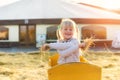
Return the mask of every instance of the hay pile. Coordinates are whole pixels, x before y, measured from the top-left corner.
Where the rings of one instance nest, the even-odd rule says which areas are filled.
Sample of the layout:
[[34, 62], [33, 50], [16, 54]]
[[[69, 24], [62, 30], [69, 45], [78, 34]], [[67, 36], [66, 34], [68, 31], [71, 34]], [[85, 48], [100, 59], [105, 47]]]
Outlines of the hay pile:
[[[1, 53], [0, 56], [0, 80], [47, 80], [47, 71], [49, 67], [48, 62], [48, 58], [50, 53], [44, 53], [44, 56], [42, 52], [41, 54], [39, 53], [15, 53], [11, 54], [5, 53]], [[120, 55], [114, 55], [114, 53], [110, 52], [100, 52], [88, 51], [90, 52], [86, 52], [88, 53], [84, 55], [91, 63], [98, 65], [102, 67], [102, 80], [120, 80]]]

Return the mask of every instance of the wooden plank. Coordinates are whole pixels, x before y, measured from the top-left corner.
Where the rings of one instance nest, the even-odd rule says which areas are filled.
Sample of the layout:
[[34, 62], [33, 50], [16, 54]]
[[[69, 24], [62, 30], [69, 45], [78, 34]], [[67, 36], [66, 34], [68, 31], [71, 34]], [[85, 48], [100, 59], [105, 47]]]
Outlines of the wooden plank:
[[95, 65], [87, 63], [75, 62], [73, 63], [68, 63], [60, 65], [57, 65], [48, 70], [48, 76], [49, 80], [101, 80], [101, 67], [99, 67]]

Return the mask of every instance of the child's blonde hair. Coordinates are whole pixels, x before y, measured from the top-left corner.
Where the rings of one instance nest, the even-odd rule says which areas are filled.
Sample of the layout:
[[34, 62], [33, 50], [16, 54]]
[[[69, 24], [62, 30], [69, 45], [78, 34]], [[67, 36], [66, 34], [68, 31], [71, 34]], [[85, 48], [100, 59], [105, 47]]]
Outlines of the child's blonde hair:
[[79, 40], [80, 43], [80, 36], [79, 29], [74, 21], [70, 19], [62, 19], [62, 20], [59, 26], [58, 25], [57, 36], [58, 40], [63, 40], [63, 36], [61, 34], [61, 29], [65, 26], [69, 26], [73, 27], [74, 31], [73, 37]]

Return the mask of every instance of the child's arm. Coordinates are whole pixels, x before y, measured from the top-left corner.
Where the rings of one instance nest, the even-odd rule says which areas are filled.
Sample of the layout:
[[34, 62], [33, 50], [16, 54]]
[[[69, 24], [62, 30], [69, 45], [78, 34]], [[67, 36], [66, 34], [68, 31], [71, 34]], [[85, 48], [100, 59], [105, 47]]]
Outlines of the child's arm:
[[69, 56], [77, 51], [79, 51], [79, 43], [77, 41], [73, 41], [75, 42], [67, 49], [60, 51], [58, 52], [62, 55], [61, 56], [65, 57]]
[[41, 48], [42, 51], [45, 51], [50, 49], [63, 50], [69, 48], [71, 43], [67, 42], [69, 43], [60, 43], [58, 42], [56, 43], [44, 44]]
[[65, 57], [69, 56], [73, 53], [79, 49], [79, 45], [73, 45], [73, 46], [65, 50], [61, 51], [58, 52], [61, 54], [61, 56]]
[[70, 42], [65, 43], [61, 43], [57, 42], [58, 43], [50, 43], [49, 46], [51, 49], [62, 50], [64, 50], [70, 47], [72, 43]]

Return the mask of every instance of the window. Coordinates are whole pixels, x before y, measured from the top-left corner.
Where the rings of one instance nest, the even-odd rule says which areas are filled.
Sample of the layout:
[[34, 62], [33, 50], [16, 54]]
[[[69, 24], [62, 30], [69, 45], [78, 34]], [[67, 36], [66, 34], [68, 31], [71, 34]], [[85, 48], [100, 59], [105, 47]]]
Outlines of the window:
[[0, 40], [8, 40], [8, 37], [9, 29], [3, 26], [0, 26]]
[[92, 37], [95, 39], [106, 39], [106, 28], [102, 26], [94, 26], [96, 25], [91, 26], [93, 25], [90, 25], [82, 27], [82, 39], [84, 39]]
[[46, 37], [48, 42], [51, 42], [57, 40], [56, 32], [57, 28], [57, 26], [50, 26], [52, 27], [48, 27], [47, 30], [47, 36]]

